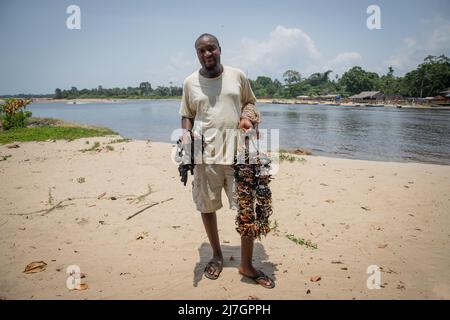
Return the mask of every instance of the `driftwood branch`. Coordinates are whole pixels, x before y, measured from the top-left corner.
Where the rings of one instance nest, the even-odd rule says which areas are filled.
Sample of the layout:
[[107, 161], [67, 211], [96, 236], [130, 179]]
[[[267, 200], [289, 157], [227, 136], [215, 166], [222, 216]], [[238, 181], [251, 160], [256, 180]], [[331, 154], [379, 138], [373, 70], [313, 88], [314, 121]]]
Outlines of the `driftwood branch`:
[[171, 198], [158, 202], [156, 202], [152, 204], [145, 207], [137, 212], [126, 218], [126, 220], [128, 220], [132, 218], [146, 210], [150, 208], [159, 204], [173, 200], [173, 198]]

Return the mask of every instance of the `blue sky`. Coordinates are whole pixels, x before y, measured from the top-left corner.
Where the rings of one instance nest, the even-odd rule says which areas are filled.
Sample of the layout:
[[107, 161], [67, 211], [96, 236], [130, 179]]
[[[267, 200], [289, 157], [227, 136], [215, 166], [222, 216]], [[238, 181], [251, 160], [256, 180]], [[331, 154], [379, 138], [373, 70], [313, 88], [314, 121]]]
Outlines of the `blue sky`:
[[[171, 0], [161, 1], [47, 0], [0, 0], [0, 94], [35, 93], [52, 93], [56, 87], [65, 89], [75, 86], [79, 88], [136, 86], [143, 81], [148, 81], [153, 85], [181, 85], [184, 78], [199, 67], [193, 44], [198, 35], [204, 32], [215, 34], [221, 42], [223, 63], [241, 68], [253, 79], [260, 75], [267, 75], [281, 80], [283, 72], [288, 69], [296, 69], [304, 76], [330, 69], [339, 75], [353, 65], [359, 65], [367, 70], [384, 73], [390, 64], [399, 76], [414, 68], [428, 55], [450, 54], [450, 0], [413, 1], [409, 0], [329, 0], [227, 1], [201, 0], [179, 1]], [[81, 30], [68, 30], [66, 8], [73, 3], [81, 8]], [[381, 12], [381, 30], [369, 30], [366, 25], [368, 5], [379, 5]]]

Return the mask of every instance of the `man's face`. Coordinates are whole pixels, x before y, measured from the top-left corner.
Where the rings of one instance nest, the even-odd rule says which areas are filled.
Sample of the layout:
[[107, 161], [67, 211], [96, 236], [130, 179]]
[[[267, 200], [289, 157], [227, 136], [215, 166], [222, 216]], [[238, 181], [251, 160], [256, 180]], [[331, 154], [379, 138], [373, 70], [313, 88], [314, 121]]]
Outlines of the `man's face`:
[[196, 49], [198, 58], [201, 65], [206, 69], [214, 69], [218, 65], [220, 65], [220, 58], [221, 50], [219, 46], [216, 41], [212, 38], [205, 36], [198, 41], [196, 45]]

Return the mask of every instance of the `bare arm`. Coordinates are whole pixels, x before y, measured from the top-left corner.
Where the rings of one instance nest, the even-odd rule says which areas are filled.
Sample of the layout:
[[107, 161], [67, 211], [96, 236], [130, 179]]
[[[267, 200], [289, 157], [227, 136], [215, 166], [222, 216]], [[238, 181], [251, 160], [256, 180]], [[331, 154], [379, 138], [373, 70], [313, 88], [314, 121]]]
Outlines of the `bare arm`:
[[241, 116], [239, 127], [245, 131], [255, 128], [257, 128], [258, 124], [261, 120], [260, 119], [260, 115], [256, 107], [256, 99], [250, 85], [249, 81], [243, 76], [242, 82], [241, 101], [242, 105]]
[[181, 120], [181, 126], [183, 130], [182, 139], [182, 143], [185, 144], [189, 144], [191, 141], [191, 136], [190, 131], [191, 133], [194, 123], [194, 119], [185, 117], [182, 117]]
[[241, 83], [242, 83], [241, 90], [241, 101], [242, 105], [241, 114], [240, 127], [245, 130], [251, 129], [256, 126], [261, 122], [260, 115], [256, 107], [256, 98], [251, 88], [249, 80], [242, 74]]

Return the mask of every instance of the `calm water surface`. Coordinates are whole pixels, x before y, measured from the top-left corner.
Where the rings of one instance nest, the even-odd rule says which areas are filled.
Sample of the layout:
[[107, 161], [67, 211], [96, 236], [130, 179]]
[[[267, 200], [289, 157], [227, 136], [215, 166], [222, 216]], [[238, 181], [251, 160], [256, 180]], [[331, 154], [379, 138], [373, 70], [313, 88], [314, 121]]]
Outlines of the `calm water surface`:
[[[450, 165], [450, 110], [422, 109], [371, 108], [316, 105], [291, 105], [257, 104], [264, 120], [259, 128], [270, 129], [280, 129], [280, 147], [285, 149], [306, 148], [312, 150], [314, 154], [359, 159], [390, 161], [408, 161], [434, 163]], [[180, 118], [178, 113], [179, 101], [171, 100], [147, 100], [110, 103], [67, 104], [63, 103], [32, 103], [28, 108], [36, 117], [52, 117], [72, 121], [109, 127], [125, 137], [137, 139], [149, 139], [157, 141], [169, 142], [172, 131], [180, 127]]]

